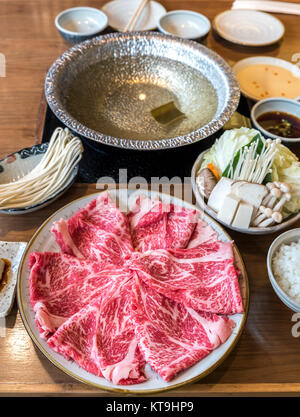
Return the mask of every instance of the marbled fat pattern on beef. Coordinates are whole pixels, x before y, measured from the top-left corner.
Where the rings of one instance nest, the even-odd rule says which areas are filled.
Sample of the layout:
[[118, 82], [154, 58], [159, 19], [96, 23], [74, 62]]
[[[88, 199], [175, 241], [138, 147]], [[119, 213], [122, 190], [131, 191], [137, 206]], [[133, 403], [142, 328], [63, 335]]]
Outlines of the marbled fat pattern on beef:
[[160, 201], [156, 199], [152, 200], [142, 194], [137, 199], [132, 209], [128, 214], [133, 242], [135, 249], [142, 252], [160, 248], [185, 248], [187, 245], [195, 228], [197, 220], [197, 214], [196, 210], [188, 209], [170, 204], [164, 204]]
[[67, 222], [63, 218], [53, 224], [52, 232], [55, 236], [56, 240], [63, 252], [77, 257], [82, 258], [100, 261], [106, 261], [120, 265], [123, 263], [123, 258], [130, 254], [133, 250], [128, 220], [125, 214], [120, 211], [107, 193], [101, 193], [100, 196], [93, 200], [86, 206], [73, 215]]
[[234, 257], [231, 242], [226, 242], [216, 241], [203, 244], [193, 249], [170, 249], [168, 250], [160, 249], [143, 253], [135, 253], [132, 257], [130, 263], [130, 268], [136, 271], [139, 277], [155, 290], [174, 300], [197, 310], [222, 314], [231, 314], [243, 312], [243, 307], [238, 280], [238, 275], [234, 263]]
[[187, 247], [189, 249], [195, 248], [202, 244], [217, 241], [219, 240], [217, 232], [203, 220], [204, 219], [199, 218], [190, 240], [189, 241]]
[[186, 307], [179, 303], [173, 301], [153, 290], [142, 281], [137, 278], [135, 284], [132, 298], [133, 312], [133, 319], [135, 324], [139, 342], [139, 346], [147, 362], [165, 381], [170, 381], [179, 372], [190, 367], [203, 358], [222, 343], [224, 343], [231, 334], [235, 323], [226, 317], [222, 317], [211, 313], [201, 313]]
[[49, 346], [59, 353], [63, 354], [67, 359], [72, 358], [83, 368], [99, 376], [103, 376], [115, 384], [126, 385], [144, 382], [146, 378], [144, 373], [145, 361], [139, 350], [131, 313], [131, 295], [133, 280], [115, 284], [107, 290], [63, 324], [48, 341]]
[[29, 266], [31, 270], [29, 282], [30, 286], [30, 299], [32, 308], [35, 312], [35, 318], [42, 337], [46, 338], [55, 331], [64, 321], [77, 312], [94, 298], [100, 295], [115, 282], [120, 283], [131, 279], [131, 273], [124, 268], [120, 268], [112, 264], [103, 263], [82, 259], [59, 253], [45, 252], [41, 253], [35, 252], [30, 254], [29, 261]]
[[206, 356], [229, 337], [234, 325], [233, 321], [215, 314], [232, 314], [244, 311], [238, 283], [238, 274], [234, 264], [232, 244], [219, 241], [217, 233], [200, 218], [196, 211], [149, 199], [141, 194], [132, 210], [127, 216], [118, 209], [107, 193], [103, 193], [67, 220], [60, 219], [51, 229], [64, 253], [32, 253], [29, 258], [30, 276], [30, 299], [38, 328], [42, 336], [55, 351], [76, 362], [87, 371], [121, 385], [136, 384], [145, 381], [146, 377], [144, 372], [145, 360], [167, 381]]

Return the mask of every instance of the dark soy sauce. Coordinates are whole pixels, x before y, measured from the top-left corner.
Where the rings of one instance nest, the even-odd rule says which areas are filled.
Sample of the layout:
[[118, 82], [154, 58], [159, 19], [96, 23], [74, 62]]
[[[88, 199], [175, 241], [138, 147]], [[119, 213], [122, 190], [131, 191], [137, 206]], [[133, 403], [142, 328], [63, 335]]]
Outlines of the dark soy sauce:
[[257, 118], [258, 123], [267, 131], [277, 136], [289, 138], [300, 138], [300, 118], [288, 113], [276, 111], [268, 112], [264, 113]]

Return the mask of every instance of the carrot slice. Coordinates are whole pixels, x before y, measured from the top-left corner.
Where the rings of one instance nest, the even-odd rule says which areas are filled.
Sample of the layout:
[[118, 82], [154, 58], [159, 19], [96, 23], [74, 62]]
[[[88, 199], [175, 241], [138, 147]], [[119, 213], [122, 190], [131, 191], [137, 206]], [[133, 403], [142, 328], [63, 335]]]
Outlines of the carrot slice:
[[209, 163], [207, 166], [208, 169], [212, 172], [215, 177], [216, 177], [217, 181], [219, 180], [219, 175], [217, 170], [212, 163]]

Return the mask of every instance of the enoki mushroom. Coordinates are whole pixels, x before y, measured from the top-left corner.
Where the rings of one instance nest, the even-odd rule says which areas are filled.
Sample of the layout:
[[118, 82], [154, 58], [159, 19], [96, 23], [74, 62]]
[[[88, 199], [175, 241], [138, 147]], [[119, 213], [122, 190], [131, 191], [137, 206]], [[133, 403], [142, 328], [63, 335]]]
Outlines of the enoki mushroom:
[[48, 148], [42, 159], [36, 167], [26, 175], [17, 181], [5, 184], [0, 184], [0, 209], [19, 208], [24, 208], [44, 201], [51, 197], [69, 182], [75, 167], [82, 158], [83, 147], [79, 138], [72, 136], [71, 132], [67, 129], [57, 128], [54, 132], [50, 140]]
[[235, 180], [243, 180], [248, 181], [254, 183], [262, 184], [263, 181], [267, 174], [271, 172], [271, 167], [273, 163], [277, 150], [277, 144], [280, 143], [280, 140], [275, 140], [267, 139], [260, 154], [257, 153], [257, 149], [259, 141], [258, 140], [254, 142], [249, 146], [247, 146], [241, 149], [239, 159], [235, 169], [233, 166], [234, 158], [230, 161], [229, 177]]

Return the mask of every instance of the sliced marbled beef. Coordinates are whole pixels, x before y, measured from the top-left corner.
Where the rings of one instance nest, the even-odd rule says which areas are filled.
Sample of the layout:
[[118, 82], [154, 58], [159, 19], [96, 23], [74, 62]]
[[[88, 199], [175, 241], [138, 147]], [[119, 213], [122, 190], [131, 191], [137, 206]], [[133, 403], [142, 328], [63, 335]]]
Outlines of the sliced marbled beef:
[[120, 265], [123, 263], [123, 258], [130, 254], [133, 250], [128, 220], [125, 214], [121, 212], [112, 200], [108, 193], [101, 193], [100, 195], [66, 221], [62, 219], [53, 224], [52, 231], [57, 241], [63, 252], [77, 257], [82, 258], [100, 261], [106, 261]]
[[30, 299], [40, 334], [55, 351], [76, 362], [87, 371], [121, 385], [136, 384], [147, 380], [144, 372], [145, 360], [167, 381], [206, 356], [230, 336], [234, 321], [219, 315], [244, 312], [238, 281], [238, 273], [234, 263], [232, 243], [219, 241], [216, 232], [199, 217], [196, 211], [150, 199], [141, 194], [137, 199], [135, 205], [127, 216], [119, 210], [107, 193], [102, 193], [68, 220], [62, 219], [55, 223], [52, 230], [63, 253], [32, 253], [29, 258], [30, 276]]
[[231, 242], [214, 241], [214, 242], [205, 243], [193, 249], [176, 249], [170, 250], [160, 249], [143, 253], [135, 253], [130, 260], [130, 268], [136, 271], [139, 277], [155, 290], [174, 300], [197, 310], [222, 314], [231, 314], [243, 312], [243, 307], [238, 280], [239, 275], [234, 264], [234, 256]]
[[187, 248], [191, 248], [189, 249], [195, 248], [204, 243], [207, 243], [219, 240], [217, 232], [201, 218], [199, 218], [191, 238], [188, 243]]
[[136, 328], [139, 346], [147, 362], [165, 381], [170, 381], [179, 372], [190, 367], [206, 356], [214, 349], [227, 340], [230, 335], [235, 324], [228, 318], [209, 313], [201, 313], [169, 299], [163, 295], [150, 288], [147, 284], [137, 278], [133, 290], [132, 302], [133, 310], [133, 318]]
[[197, 218], [197, 214], [196, 210], [188, 209], [171, 204], [165, 204], [158, 200], [150, 199], [142, 194], [137, 199], [131, 211], [129, 212], [128, 217], [130, 223], [133, 242], [135, 249], [142, 252], [149, 250], [167, 248], [185, 248], [190, 240], [196, 225]]
[[128, 281], [131, 277], [130, 271], [110, 264], [81, 259], [64, 254], [48, 252], [39, 253], [35, 252], [30, 254], [29, 260], [30, 274], [30, 298], [32, 309], [34, 310], [36, 322], [43, 338], [47, 338], [51, 334], [65, 321], [93, 299], [101, 294], [115, 282], [121, 283]]
[[83, 368], [92, 373], [110, 380], [115, 384], [126, 385], [139, 383], [147, 380], [144, 373], [145, 361], [139, 350], [131, 313], [131, 295], [133, 280], [115, 284], [109, 289], [103, 292], [101, 296], [94, 300], [64, 323], [47, 342], [56, 351], [62, 354], [68, 359], [72, 358]]

